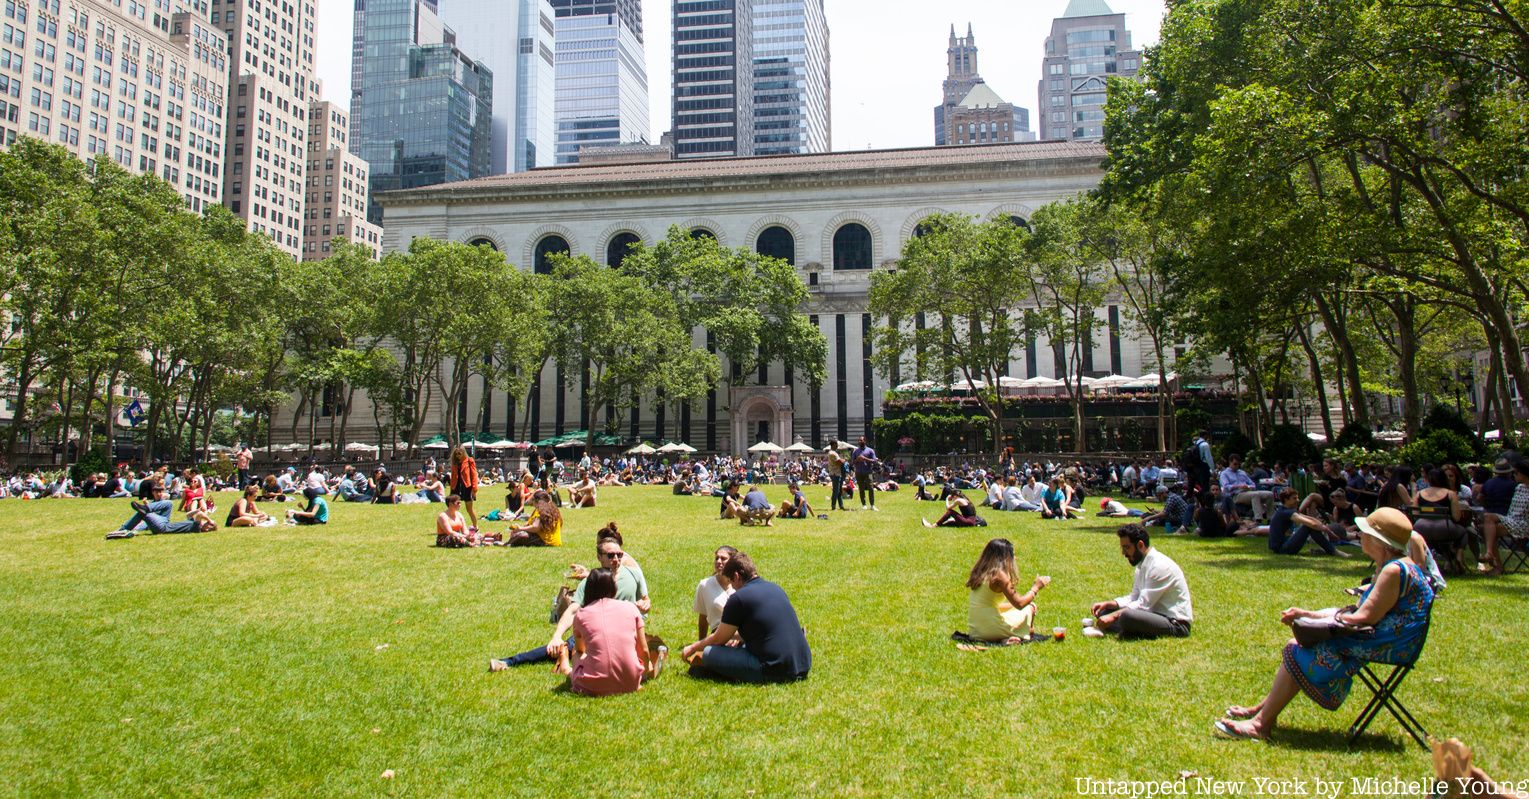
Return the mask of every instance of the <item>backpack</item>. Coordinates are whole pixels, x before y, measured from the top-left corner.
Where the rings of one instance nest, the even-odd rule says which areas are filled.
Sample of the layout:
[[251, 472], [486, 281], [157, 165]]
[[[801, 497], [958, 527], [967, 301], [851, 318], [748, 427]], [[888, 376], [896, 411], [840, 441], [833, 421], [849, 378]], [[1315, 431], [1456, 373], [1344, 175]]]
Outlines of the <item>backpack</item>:
[[1185, 471], [1190, 471], [1195, 469], [1203, 464], [1199, 449], [1198, 442], [1192, 442], [1182, 453], [1179, 460], [1180, 468]]

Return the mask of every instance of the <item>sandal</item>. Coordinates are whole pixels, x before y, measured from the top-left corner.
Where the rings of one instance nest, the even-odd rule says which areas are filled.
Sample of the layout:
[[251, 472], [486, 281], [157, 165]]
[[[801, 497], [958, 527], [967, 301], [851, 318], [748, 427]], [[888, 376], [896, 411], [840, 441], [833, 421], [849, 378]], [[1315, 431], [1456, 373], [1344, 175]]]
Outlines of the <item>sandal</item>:
[[1231, 740], [1243, 740], [1265, 742], [1266, 738], [1242, 730], [1225, 720], [1218, 720], [1214, 726], [1214, 733], [1216, 737]]
[[1225, 718], [1240, 721], [1248, 720], [1256, 716], [1257, 712], [1251, 708], [1239, 706], [1230, 706], [1225, 711]]

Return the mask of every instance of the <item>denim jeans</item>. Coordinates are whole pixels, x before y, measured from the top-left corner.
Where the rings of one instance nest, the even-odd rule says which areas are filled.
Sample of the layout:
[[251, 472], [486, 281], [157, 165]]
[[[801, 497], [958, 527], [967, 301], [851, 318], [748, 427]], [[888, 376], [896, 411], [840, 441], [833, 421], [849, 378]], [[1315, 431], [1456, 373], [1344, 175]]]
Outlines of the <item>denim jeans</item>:
[[1336, 549], [1326, 532], [1314, 530], [1303, 525], [1296, 525], [1289, 535], [1282, 538], [1275, 535], [1271, 532], [1268, 542], [1269, 549], [1278, 554], [1295, 555], [1300, 553], [1309, 539], [1314, 541], [1329, 555], [1336, 554]]
[[[547, 653], [545, 645], [500, 660], [508, 666], [514, 666], [553, 662], [555, 659]], [[571, 650], [575, 644], [575, 640], [571, 635], [566, 642], [566, 646]]]
[[733, 681], [751, 683], [761, 683], [766, 682], [759, 659], [744, 647], [708, 646], [704, 650], [697, 669], [704, 676], [710, 675]]
[[831, 477], [832, 490], [830, 509], [844, 509], [843, 498], [843, 492], [844, 476], [835, 475]]
[[148, 529], [154, 529], [153, 525], [148, 523], [147, 517], [151, 515], [160, 517], [160, 524], [167, 523], [174, 506], [171, 499], [151, 501], [147, 503], [147, 514], [137, 511], [125, 522], [118, 528], [122, 530], [136, 530], [141, 522]]
[[1028, 511], [1037, 512], [1041, 510], [1043, 506], [1021, 499], [1015, 505], [1011, 507], [1006, 504], [1004, 509], [1011, 511]]

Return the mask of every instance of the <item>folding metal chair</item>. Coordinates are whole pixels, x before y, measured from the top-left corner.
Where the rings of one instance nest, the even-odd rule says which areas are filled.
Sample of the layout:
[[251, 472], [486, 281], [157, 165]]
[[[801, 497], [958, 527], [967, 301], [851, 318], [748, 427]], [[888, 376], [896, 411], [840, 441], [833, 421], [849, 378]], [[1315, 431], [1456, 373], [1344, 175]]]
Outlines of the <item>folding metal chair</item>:
[[[1416, 661], [1411, 663], [1395, 664], [1365, 663], [1357, 674], [1372, 694], [1371, 699], [1349, 729], [1349, 747], [1353, 745], [1382, 709], [1387, 710], [1401, 725], [1406, 732], [1425, 750], [1430, 749], [1427, 743], [1428, 733], [1400, 701], [1397, 692], [1406, 678], [1412, 671]], [[1391, 665], [1391, 669], [1383, 678], [1372, 669], [1372, 665], [1377, 666]], [[1426, 642], [1426, 637], [1418, 652], [1420, 657]]]
[[1504, 574], [1512, 574], [1529, 566], [1529, 537], [1504, 537], [1499, 543], [1499, 556], [1502, 562]]

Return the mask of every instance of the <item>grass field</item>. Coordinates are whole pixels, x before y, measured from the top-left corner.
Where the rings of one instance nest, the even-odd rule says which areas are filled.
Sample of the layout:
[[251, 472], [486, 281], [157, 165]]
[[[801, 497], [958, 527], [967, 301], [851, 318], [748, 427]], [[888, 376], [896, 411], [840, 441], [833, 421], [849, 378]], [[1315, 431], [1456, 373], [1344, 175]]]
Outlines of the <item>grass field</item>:
[[[1036, 796], [1075, 796], [1075, 778], [1164, 780], [1185, 771], [1239, 782], [1255, 796], [1254, 778], [1424, 777], [1428, 757], [1385, 715], [1353, 751], [1343, 735], [1366, 696], [1361, 686], [1337, 714], [1297, 697], [1272, 745], [1215, 741], [1210, 726], [1228, 704], [1254, 701], [1266, 690], [1287, 632], [1276, 619], [1284, 606], [1335, 606], [1366, 571], [1361, 559], [1273, 558], [1259, 541], [1155, 540], [1187, 573], [1195, 599], [1195, 635], [1183, 641], [1137, 643], [1084, 639], [1078, 626], [1090, 602], [1127, 592], [1131, 577], [1108, 520], [1048, 523], [1031, 514], [994, 514], [988, 529], [924, 530], [917, 520], [940, 506], [883, 494], [882, 510], [744, 529], [714, 519], [716, 500], [673, 496], [664, 488], [602, 489], [603, 508], [568, 512], [563, 550], [441, 550], [430, 547], [434, 507], [335, 505], [328, 528], [273, 528], [103, 541], [128, 512], [126, 500], [4, 502], [0, 513], [0, 794], [22, 796]], [[539, 666], [489, 675], [486, 661], [546, 642], [550, 597], [570, 561], [592, 564], [594, 530], [616, 518], [649, 580], [654, 609], [648, 624], [677, 650], [696, 633], [691, 598], [717, 544], [737, 545], [790, 594], [814, 647], [813, 675], [795, 686], [743, 687], [692, 680], [676, 667], [638, 694], [594, 701], [557, 691], [558, 679]], [[1428, 649], [1402, 697], [1432, 734], [1466, 739], [1488, 770], [1501, 777], [1529, 777], [1529, 688], [1524, 684], [1526, 576], [1455, 579], [1436, 605]], [[1023, 575], [1050, 574], [1055, 582], [1039, 599], [1041, 627], [1067, 626], [1067, 641], [971, 653], [957, 652], [947, 637], [965, 624], [965, 575], [988, 537], [1014, 539]]]

